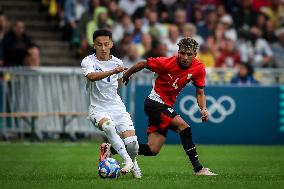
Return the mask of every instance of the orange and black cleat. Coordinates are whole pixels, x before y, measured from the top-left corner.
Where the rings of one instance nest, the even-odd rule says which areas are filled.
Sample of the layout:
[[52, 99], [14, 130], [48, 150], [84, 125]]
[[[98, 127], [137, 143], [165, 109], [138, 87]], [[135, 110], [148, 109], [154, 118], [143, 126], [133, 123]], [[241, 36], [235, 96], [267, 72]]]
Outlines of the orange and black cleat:
[[108, 158], [112, 157], [111, 156], [111, 152], [110, 147], [111, 149], [111, 144], [107, 143], [102, 143], [100, 149], [100, 153], [99, 162], [100, 162], [105, 159]]

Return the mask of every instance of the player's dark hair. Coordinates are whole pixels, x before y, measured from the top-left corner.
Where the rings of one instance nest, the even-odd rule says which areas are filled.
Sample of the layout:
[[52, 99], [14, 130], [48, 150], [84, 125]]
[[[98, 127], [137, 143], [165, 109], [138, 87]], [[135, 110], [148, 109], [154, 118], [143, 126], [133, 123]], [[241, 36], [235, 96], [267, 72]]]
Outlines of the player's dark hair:
[[197, 52], [198, 46], [198, 45], [197, 41], [192, 38], [186, 37], [188, 38], [184, 38], [180, 40], [178, 44], [179, 48], [179, 49], [192, 50], [195, 52]]
[[101, 30], [96, 30], [93, 34], [93, 40], [94, 42], [96, 38], [102, 36], [107, 36], [111, 39], [112, 39], [112, 35], [111, 31], [110, 31], [106, 29], [99, 29]]

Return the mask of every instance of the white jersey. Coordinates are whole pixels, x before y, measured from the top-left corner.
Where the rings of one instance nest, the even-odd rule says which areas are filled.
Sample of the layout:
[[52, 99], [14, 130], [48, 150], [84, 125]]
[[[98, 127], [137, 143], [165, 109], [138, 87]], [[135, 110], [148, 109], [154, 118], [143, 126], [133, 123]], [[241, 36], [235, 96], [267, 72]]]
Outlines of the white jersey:
[[[87, 88], [90, 96], [90, 112], [92, 108], [96, 108], [107, 110], [118, 110], [120, 109], [125, 110], [125, 106], [120, 97], [117, 93], [118, 83], [118, 79], [122, 78], [123, 74], [122, 72], [117, 74], [114, 74], [106, 78], [96, 81], [92, 82], [88, 80]], [[82, 60], [81, 64], [83, 71], [84, 76], [86, 76], [92, 72], [100, 72], [112, 70], [119, 66], [123, 66], [123, 62], [119, 59], [111, 55], [111, 59], [107, 61], [102, 61], [98, 60], [95, 54], [86, 57]]]

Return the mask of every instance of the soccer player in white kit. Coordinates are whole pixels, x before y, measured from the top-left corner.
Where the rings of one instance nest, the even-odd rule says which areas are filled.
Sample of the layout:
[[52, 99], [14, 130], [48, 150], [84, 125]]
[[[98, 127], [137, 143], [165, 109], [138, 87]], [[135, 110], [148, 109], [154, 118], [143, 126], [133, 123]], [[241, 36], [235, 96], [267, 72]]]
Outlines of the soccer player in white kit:
[[[123, 67], [123, 62], [110, 54], [110, 50], [113, 46], [112, 37], [112, 33], [107, 30], [96, 30], [93, 35], [94, 48], [96, 53], [88, 56], [83, 59], [81, 63], [84, 75], [88, 81], [88, 89], [90, 98], [89, 115], [90, 120], [101, 130], [105, 132], [109, 142], [112, 146], [122, 158], [124, 161], [124, 167], [120, 168], [122, 173], [126, 173], [131, 171], [135, 178], [141, 178], [141, 171], [138, 166], [136, 158], [139, 147], [132, 120], [128, 112], [126, 112], [126, 108], [119, 95], [118, 94], [118, 90], [122, 82], [123, 71], [128, 68]], [[110, 146], [107, 144], [103, 144], [100, 159], [101, 160], [105, 158], [104, 149], [105, 147], [109, 152]]]

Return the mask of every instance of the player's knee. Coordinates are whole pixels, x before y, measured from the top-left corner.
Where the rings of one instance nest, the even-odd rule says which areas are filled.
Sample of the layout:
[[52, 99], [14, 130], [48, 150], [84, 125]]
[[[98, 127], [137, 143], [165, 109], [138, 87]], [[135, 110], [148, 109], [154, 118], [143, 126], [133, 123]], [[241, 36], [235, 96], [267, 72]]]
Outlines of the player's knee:
[[131, 155], [136, 156], [138, 154], [139, 148], [138, 142], [137, 140], [137, 136], [132, 136], [125, 138], [124, 141], [127, 148], [128, 153]]
[[161, 150], [151, 150], [152, 154], [152, 156], [156, 156], [160, 151]]
[[178, 126], [177, 131], [179, 133], [188, 128], [190, 128], [190, 127], [187, 123], [183, 122], [185, 123], [182, 123]]
[[160, 152], [160, 148], [154, 147], [149, 146], [152, 153], [151, 156], [155, 156]]
[[101, 127], [103, 131], [107, 132], [105, 133], [112, 132], [116, 132], [116, 130], [114, 126], [115, 125], [113, 121], [111, 120], [106, 120], [102, 125]]

